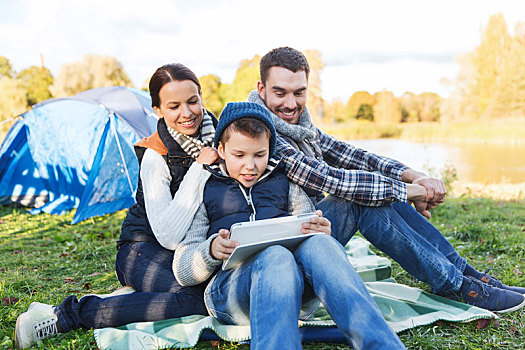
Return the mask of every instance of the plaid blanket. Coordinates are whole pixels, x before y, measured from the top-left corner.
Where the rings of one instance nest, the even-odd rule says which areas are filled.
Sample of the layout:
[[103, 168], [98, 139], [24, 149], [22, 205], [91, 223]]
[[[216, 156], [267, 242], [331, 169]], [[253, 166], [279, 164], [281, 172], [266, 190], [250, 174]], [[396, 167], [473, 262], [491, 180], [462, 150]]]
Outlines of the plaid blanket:
[[[489, 311], [427, 293], [419, 289], [395, 283], [391, 276], [391, 263], [389, 259], [377, 256], [370, 249], [368, 241], [355, 236], [346, 247], [349, 260], [360, 275], [388, 323], [394, 331], [399, 332], [419, 326], [431, 324], [439, 320], [455, 322], [466, 322], [484, 318], [489, 319], [498, 317]], [[215, 318], [196, 315], [180, 318], [154, 322], [133, 323], [122, 327], [98, 329], [93, 332], [99, 349], [161, 349], [170, 347], [187, 348], [195, 346], [200, 339], [221, 339], [234, 342], [246, 341], [250, 339], [250, 326], [239, 326], [223, 325]], [[325, 309], [321, 307], [309, 320], [299, 322], [304, 340], [335, 341], [342, 341], [342, 335], [337, 329]]]

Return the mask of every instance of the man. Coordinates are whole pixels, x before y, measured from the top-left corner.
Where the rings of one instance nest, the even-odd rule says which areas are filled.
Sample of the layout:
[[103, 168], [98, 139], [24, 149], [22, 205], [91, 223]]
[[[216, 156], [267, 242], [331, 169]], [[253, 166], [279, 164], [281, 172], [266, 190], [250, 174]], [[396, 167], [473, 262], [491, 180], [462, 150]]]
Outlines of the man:
[[[248, 100], [264, 106], [270, 111], [278, 133], [276, 151], [282, 158], [287, 176], [318, 200], [316, 205], [332, 223], [334, 237], [344, 246], [358, 229], [369, 241], [396, 261], [413, 276], [429, 285], [434, 293], [500, 313], [515, 311], [525, 306], [525, 288], [507, 286], [488, 274], [477, 271], [462, 258], [436, 228], [423, 217], [431, 218], [429, 211], [445, 200], [446, 192], [443, 182], [407, 167], [397, 161], [372, 154], [340, 141], [324, 133], [313, 125], [306, 107], [309, 68], [307, 60], [301, 52], [288, 47], [273, 49], [261, 59], [260, 66], [261, 79], [258, 83], [257, 90], [250, 93]], [[413, 201], [415, 209], [407, 202]], [[322, 193], [328, 193], [324, 199]]]

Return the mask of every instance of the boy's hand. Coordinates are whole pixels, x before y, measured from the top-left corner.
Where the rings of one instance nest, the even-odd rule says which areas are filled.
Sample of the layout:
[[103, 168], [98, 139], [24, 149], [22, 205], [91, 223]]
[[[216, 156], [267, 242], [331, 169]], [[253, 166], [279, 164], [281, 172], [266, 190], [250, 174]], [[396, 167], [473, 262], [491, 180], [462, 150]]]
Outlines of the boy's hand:
[[331, 223], [328, 219], [323, 217], [321, 209], [314, 212], [318, 215], [318, 218], [312, 218], [309, 223], [303, 223], [302, 225], [301, 232], [304, 234], [319, 232], [322, 232], [328, 235], [331, 235]]
[[220, 158], [216, 149], [211, 147], [204, 147], [197, 158], [196, 161], [201, 164], [206, 164], [210, 165], [220, 160]]
[[231, 241], [229, 238], [230, 234], [229, 230], [221, 229], [218, 234], [220, 234], [215, 238], [214, 238], [211, 244], [210, 251], [211, 256], [217, 260], [223, 260], [229, 258], [235, 247], [240, 244], [236, 241]]

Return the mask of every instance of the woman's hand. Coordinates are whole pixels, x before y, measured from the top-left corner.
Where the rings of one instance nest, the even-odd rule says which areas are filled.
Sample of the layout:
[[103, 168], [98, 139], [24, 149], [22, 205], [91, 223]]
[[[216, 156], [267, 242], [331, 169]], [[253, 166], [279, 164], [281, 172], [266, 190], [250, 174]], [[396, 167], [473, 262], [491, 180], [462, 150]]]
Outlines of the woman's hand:
[[314, 212], [319, 216], [316, 218], [312, 218], [309, 223], [303, 223], [301, 230], [303, 234], [319, 232], [322, 232], [328, 235], [331, 235], [331, 223], [328, 219], [323, 217], [321, 209]]
[[220, 234], [215, 238], [214, 238], [211, 244], [210, 249], [210, 253], [213, 258], [217, 260], [221, 260], [228, 259], [231, 254], [235, 248], [240, 244], [236, 241], [231, 241], [229, 238], [230, 234], [229, 230], [221, 229], [218, 234]]
[[211, 147], [204, 147], [197, 158], [196, 161], [201, 164], [207, 164], [209, 165], [219, 161], [222, 158], [220, 158], [216, 149]]

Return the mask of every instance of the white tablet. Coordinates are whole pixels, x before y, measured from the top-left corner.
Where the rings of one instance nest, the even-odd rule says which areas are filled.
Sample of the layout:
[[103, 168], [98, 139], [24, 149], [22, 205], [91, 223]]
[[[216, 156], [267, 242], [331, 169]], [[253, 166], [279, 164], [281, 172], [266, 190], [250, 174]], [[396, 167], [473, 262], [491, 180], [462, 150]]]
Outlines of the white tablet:
[[269, 219], [238, 223], [231, 226], [230, 233], [230, 239], [237, 241], [241, 244], [236, 247], [228, 259], [223, 262], [222, 269], [227, 270], [240, 265], [248, 257], [272, 245], [281, 245], [291, 250], [297, 247], [301, 242], [310, 237], [317, 234], [325, 234], [320, 232], [316, 233], [304, 234], [300, 231], [303, 222], [309, 222], [311, 218], [318, 216], [314, 213], [308, 213], [295, 216], [291, 216]]

